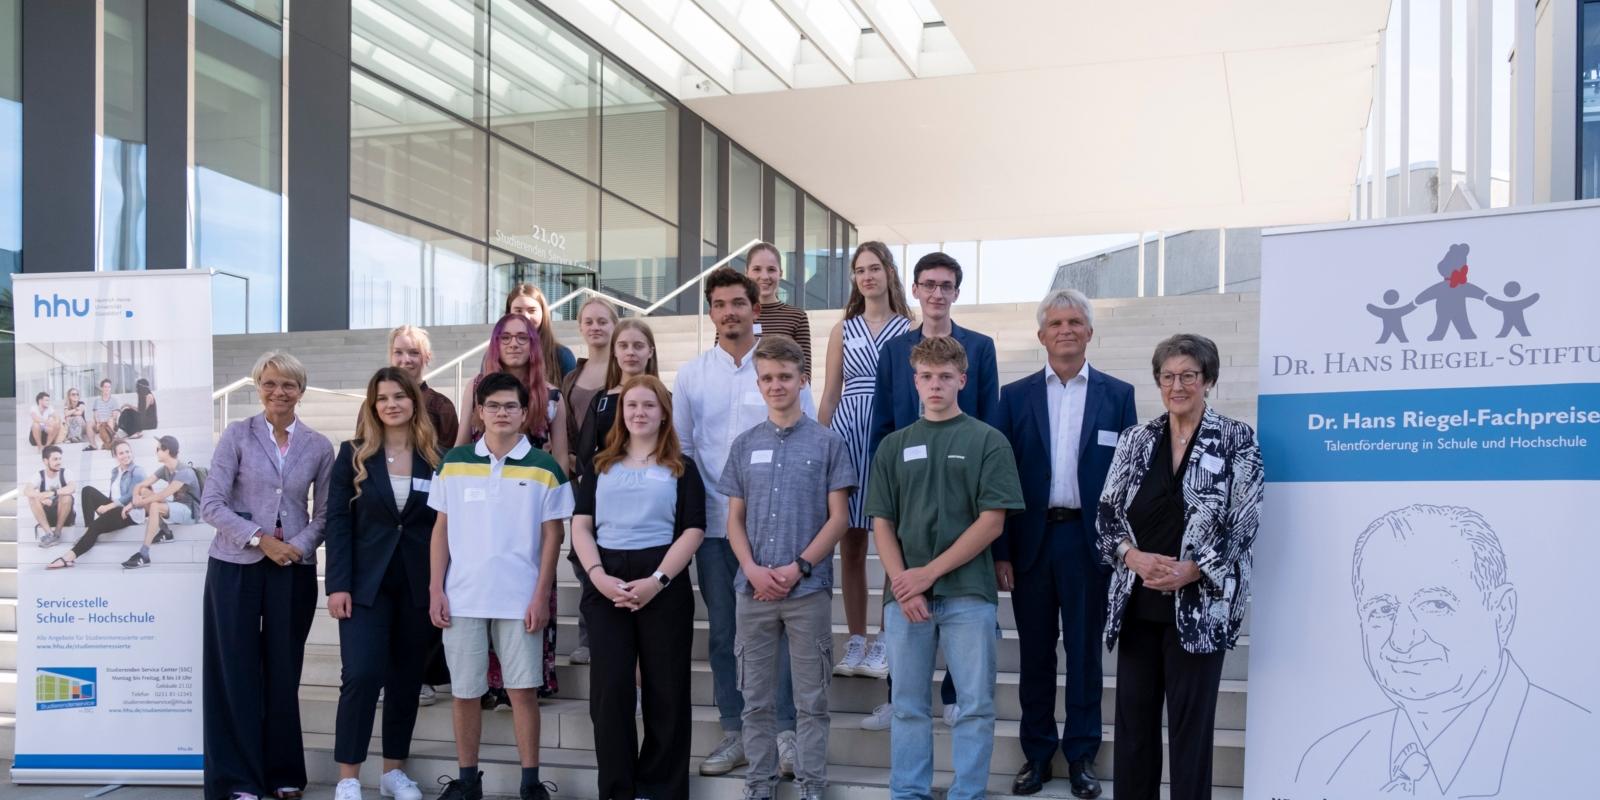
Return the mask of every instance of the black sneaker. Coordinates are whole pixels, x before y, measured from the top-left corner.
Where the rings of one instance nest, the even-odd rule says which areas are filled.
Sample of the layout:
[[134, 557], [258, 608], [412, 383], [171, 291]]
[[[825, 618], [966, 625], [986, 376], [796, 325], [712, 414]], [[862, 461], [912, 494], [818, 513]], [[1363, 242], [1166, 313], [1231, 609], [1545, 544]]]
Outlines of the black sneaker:
[[480, 705], [483, 710], [490, 711], [494, 710], [497, 704], [495, 690], [491, 689], [483, 694], [480, 698]]
[[437, 800], [482, 800], [483, 796], [482, 779], [483, 772], [478, 771], [476, 779], [471, 781], [465, 781], [458, 779], [451, 779], [446, 776], [440, 776], [437, 782], [444, 787]]
[[148, 566], [152, 563], [149, 557], [140, 552], [136, 552], [121, 564], [124, 569], [134, 569]]
[[152, 542], [156, 544], [175, 541], [175, 537], [170, 528], [165, 521], [162, 521], [157, 534], [153, 538]]
[[552, 782], [545, 781], [531, 786], [522, 787], [520, 791], [520, 796], [521, 800], [550, 800], [553, 792], [557, 791], [558, 787]]

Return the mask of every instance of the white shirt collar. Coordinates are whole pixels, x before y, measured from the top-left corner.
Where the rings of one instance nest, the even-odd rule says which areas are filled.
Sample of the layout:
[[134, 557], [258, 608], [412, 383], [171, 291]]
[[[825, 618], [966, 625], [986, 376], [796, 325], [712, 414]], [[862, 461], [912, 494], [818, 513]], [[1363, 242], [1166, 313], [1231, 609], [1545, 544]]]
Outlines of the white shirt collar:
[[[508, 453], [506, 458], [521, 459], [531, 451], [532, 445], [525, 435], [520, 435], [517, 443]], [[474, 448], [475, 455], [495, 460], [487, 445], [486, 436], [479, 438]]]
[[733, 355], [719, 344], [712, 347], [711, 351], [720, 362], [733, 369], [740, 369], [747, 365], [751, 362], [758, 337], [752, 336], [750, 347], [739, 359], [736, 365]]
[[[1056, 373], [1047, 362], [1043, 369], [1043, 372], [1047, 385], [1064, 386], [1066, 382], [1062, 382]], [[1074, 377], [1067, 382], [1087, 382], [1091, 369], [1090, 365], [1086, 360], [1084, 365]]]

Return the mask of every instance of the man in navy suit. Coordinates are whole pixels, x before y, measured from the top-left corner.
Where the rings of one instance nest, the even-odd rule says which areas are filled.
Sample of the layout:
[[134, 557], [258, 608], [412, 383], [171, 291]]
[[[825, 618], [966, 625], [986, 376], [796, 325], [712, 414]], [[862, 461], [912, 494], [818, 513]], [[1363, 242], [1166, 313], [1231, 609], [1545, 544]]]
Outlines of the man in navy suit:
[[[967, 382], [956, 397], [961, 412], [983, 421], [993, 412], [998, 393], [998, 374], [994, 342], [989, 336], [955, 325], [950, 312], [958, 297], [963, 275], [959, 261], [940, 251], [920, 257], [913, 270], [913, 296], [919, 302], [921, 325], [884, 343], [880, 350], [869, 433], [869, 463], [880, 442], [888, 435], [917, 421], [923, 415], [910, 360], [911, 350], [926, 338], [949, 336], [961, 344], [968, 358]], [[955, 688], [948, 671], [941, 686], [941, 701], [945, 704], [944, 719], [950, 725], [956, 717]], [[888, 727], [891, 708], [888, 703], [880, 705], [862, 724], [867, 729], [880, 730]]]
[[[1036, 794], [1052, 776], [1051, 762], [1058, 745], [1067, 761], [1074, 796], [1095, 799], [1101, 790], [1092, 768], [1101, 740], [1102, 669], [1099, 643], [1105, 615], [1107, 584], [1095, 547], [1095, 514], [1120, 433], [1137, 422], [1132, 385], [1090, 368], [1084, 353], [1093, 336], [1093, 310], [1086, 296], [1073, 289], [1057, 289], [1046, 296], [1037, 309], [1038, 337], [1048, 354], [1046, 368], [1005, 386], [989, 422], [1010, 440], [1022, 480], [1026, 511], [1008, 517], [1001, 537], [993, 544], [999, 589], [1011, 589], [1021, 657], [1019, 696], [1022, 712], [1020, 738], [1025, 760], [1013, 786], [1015, 795]], [[1056, 642], [1060, 633], [1067, 662], [1066, 720], [1058, 737], [1055, 719]]]

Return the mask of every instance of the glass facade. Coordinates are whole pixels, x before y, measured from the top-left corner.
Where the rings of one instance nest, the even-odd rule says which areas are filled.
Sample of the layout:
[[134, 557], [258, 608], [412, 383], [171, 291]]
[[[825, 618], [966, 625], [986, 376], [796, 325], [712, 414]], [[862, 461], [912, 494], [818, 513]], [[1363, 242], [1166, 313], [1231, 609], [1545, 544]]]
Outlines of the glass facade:
[[[22, 197], [21, 186], [22, 156], [21, 128], [22, 123], [21, 80], [21, 0], [0, 0], [0, 328], [12, 330], [11, 275], [20, 270]], [[0, 335], [0, 339], [9, 341], [9, 337]]]
[[196, 0], [194, 27], [194, 161], [193, 207], [195, 267], [219, 272], [213, 283], [214, 330], [219, 334], [282, 330], [284, 315], [283, 200], [283, 33], [280, 27], [225, 0]]
[[1580, 38], [1578, 53], [1579, 77], [1578, 84], [1579, 106], [1578, 182], [1577, 199], [1600, 198], [1600, 0], [1588, 0], [1581, 5]]
[[103, 125], [100, 141], [100, 216], [97, 230], [99, 270], [133, 270], [145, 268], [146, 137], [145, 114], [145, 26], [146, 15], [145, 0], [104, 0], [102, 51]]

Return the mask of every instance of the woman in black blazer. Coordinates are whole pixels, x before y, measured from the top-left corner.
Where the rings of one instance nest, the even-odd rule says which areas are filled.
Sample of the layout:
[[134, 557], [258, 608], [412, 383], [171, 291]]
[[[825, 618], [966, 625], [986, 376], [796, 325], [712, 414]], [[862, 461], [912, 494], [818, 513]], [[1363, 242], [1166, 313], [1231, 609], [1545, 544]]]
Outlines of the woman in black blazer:
[[420, 800], [421, 792], [403, 770], [415, 721], [431, 622], [428, 616], [429, 548], [436, 513], [427, 506], [430, 479], [440, 460], [439, 446], [418, 385], [401, 369], [386, 366], [372, 376], [358, 417], [355, 438], [342, 444], [333, 466], [328, 516], [326, 587], [330, 615], [340, 622], [342, 682], [336, 720], [335, 758], [341, 772], [335, 800], [360, 799], [359, 771], [367, 755], [380, 689], [387, 698], [383, 728], [382, 794], [405, 800]]

